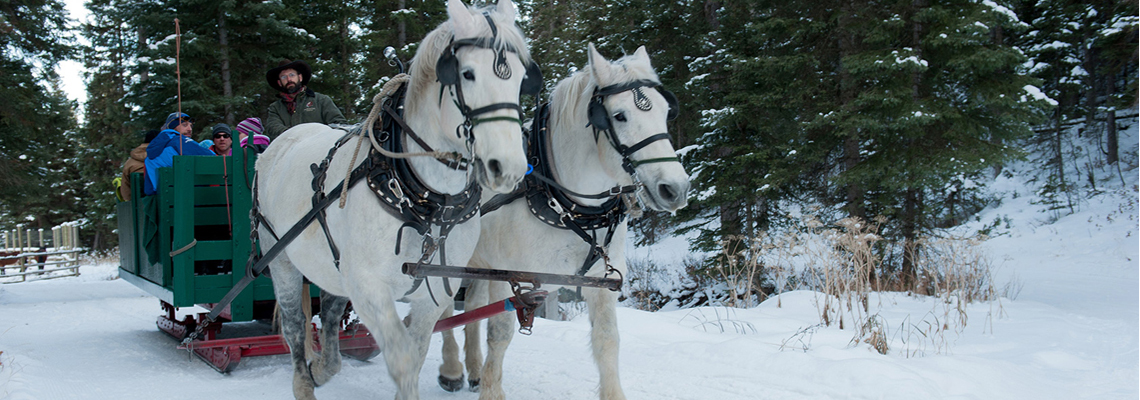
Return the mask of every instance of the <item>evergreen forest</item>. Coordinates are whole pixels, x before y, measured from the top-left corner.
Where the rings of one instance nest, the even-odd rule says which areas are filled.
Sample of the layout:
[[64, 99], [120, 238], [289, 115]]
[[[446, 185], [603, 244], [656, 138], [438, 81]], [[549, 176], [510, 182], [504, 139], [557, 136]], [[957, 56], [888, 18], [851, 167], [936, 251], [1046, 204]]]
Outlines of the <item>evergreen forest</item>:
[[[677, 234], [691, 234], [694, 252], [747, 251], [751, 238], [798, 221], [787, 215], [813, 213], [828, 223], [852, 216], [879, 224], [885, 271], [903, 281], [914, 278], [910, 249], [923, 234], [962, 223], [992, 201], [979, 189], [1012, 161], [1042, 153], [1038, 185], [1058, 212], [1071, 211], [1075, 197], [1099, 184], [1064, 167], [1080, 158], [1065, 144], [1074, 124], [1084, 124], [1079, 134], [1102, 145], [1082, 150], [1121, 172], [1135, 174], [1137, 156], [1117, 147], [1117, 119], [1136, 115], [1138, 70], [1138, 5], [1133, 0], [866, 0], [862, 1], [676, 0], [518, 0], [520, 23], [543, 70], [547, 94], [559, 80], [586, 66], [587, 42], [611, 59], [645, 45], [665, 87], [677, 95], [682, 110], [669, 130], [692, 180], [689, 207], [674, 215], [647, 215], [632, 225], [642, 243]], [[205, 138], [212, 125], [265, 116], [267, 106], [277, 98], [263, 76], [282, 59], [305, 59], [314, 69], [311, 89], [329, 95], [352, 123], [364, 119], [382, 82], [398, 72], [380, 54], [389, 45], [409, 61], [420, 38], [446, 18], [444, 0], [88, 0], [86, 20], [68, 20], [62, 0], [0, 0], [0, 171], [0, 227], [50, 228], [66, 221], [80, 221], [84, 245], [102, 251], [117, 247], [113, 180], [132, 149], [178, 107], [195, 117], [196, 140]], [[86, 68], [87, 101], [82, 107], [64, 94], [55, 67], [64, 60], [79, 60]]]

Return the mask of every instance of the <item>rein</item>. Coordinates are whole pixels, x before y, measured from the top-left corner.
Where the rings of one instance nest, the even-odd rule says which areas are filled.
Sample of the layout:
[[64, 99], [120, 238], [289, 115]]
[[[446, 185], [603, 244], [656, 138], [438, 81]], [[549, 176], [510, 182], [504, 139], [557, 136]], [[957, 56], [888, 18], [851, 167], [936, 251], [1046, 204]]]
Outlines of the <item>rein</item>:
[[[312, 208], [287, 231], [279, 237], [266, 218], [259, 211], [258, 192], [254, 181], [253, 204], [251, 211], [251, 243], [257, 243], [258, 226], [263, 224], [278, 241], [259, 258], [253, 251], [247, 261], [246, 273], [214, 307], [206, 318], [208, 322], [216, 321], [221, 312], [255, 279], [264, 273], [270, 262], [314, 220], [320, 221], [334, 257], [334, 263], [339, 270], [339, 252], [327, 227], [324, 211], [337, 199], [344, 208], [347, 190], [365, 179], [389, 213], [405, 222], [397, 236], [396, 251], [398, 255], [404, 227], [411, 227], [424, 237], [424, 252], [418, 264], [424, 264], [430, 261], [438, 249], [442, 261], [446, 260], [444, 244], [448, 233], [457, 225], [469, 220], [478, 214], [481, 187], [472, 180], [464, 191], [455, 195], [443, 194], [432, 191], [421, 183], [405, 160], [413, 157], [430, 156], [453, 169], [466, 171], [470, 161], [458, 153], [435, 151], [408, 126], [400, 113], [391, 107], [392, 103], [398, 104], [401, 110], [409, 75], [401, 73], [385, 84], [381, 92], [373, 99], [374, 105], [362, 127], [352, 129], [331, 148], [328, 155], [320, 164], [310, 165], [314, 174]], [[365, 136], [372, 143], [368, 157], [361, 165], [349, 169], [345, 179], [326, 194], [323, 190], [327, 169], [335, 152], [354, 135], [360, 135], [350, 166], [354, 164]], [[426, 152], [405, 153], [397, 138], [401, 133], [415, 140]], [[182, 342], [188, 345], [203, 334], [208, 323], [203, 323]], [[438, 242], [432, 238], [429, 227], [434, 224], [440, 227]], [[373, 129], [379, 123], [386, 137], [378, 141]], [[418, 278], [407, 295], [417, 290], [425, 278]], [[446, 292], [452, 295], [449, 280], [443, 279]], [[462, 108], [467, 121], [471, 121], [470, 114]], [[467, 141], [473, 144], [473, 136]], [[486, 110], [489, 106], [474, 111]]]

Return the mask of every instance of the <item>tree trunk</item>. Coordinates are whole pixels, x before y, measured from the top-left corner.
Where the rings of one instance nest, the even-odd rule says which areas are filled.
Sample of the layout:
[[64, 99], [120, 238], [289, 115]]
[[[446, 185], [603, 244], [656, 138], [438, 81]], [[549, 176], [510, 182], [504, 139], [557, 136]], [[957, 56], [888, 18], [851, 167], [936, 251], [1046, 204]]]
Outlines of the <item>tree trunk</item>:
[[[919, 190], [910, 186], [904, 193], [901, 221], [901, 227], [904, 240], [904, 249], [901, 270], [902, 289], [913, 289], [916, 281], [916, 267], [915, 257], [918, 251], [917, 234], [919, 210], [920, 206]], [[911, 46], [916, 53], [916, 57], [922, 60], [922, 45], [923, 25], [917, 19], [913, 22], [912, 31], [912, 41]], [[916, 105], [921, 103], [922, 96], [921, 91], [922, 75], [921, 71], [917, 71], [912, 74], [912, 99]], [[927, 6], [926, 0], [913, 0], [914, 13], [916, 14]], [[914, 140], [907, 140], [906, 147], [914, 145]], [[929, 134], [924, 126], [924, 134]]]
[[1055, 114], [1054, 122], [1055, 126], [1052, 141], [1052, 148], [1054, 155], [1053, 160], [1053, 164], [1055, 168], [1054, 172], [1057, 177], [1058, 184], [1063, 188], [1066, 184], [1064, 170], [1063, 143], [1063, 133], [1062, 114], [1059, 108]]
[[[837, 42], [839, 49], [839, 100], [841, 109], [847, 109], [852, 106], [856, 90], [856, 84], [843, 60], [857, 52], [856, 45], [857, 41], [852, 32], [850, 21], [855, 12], [851, 6], [851, 2], [843, 2], [842, 9], [838, 21], [839, 38]], [[861, 150], [859, 133], [857, 129], [848, 129], [843, 144], [844, 151], [843, 160], [845, 172], [849, 173], [857, 167], [860, 161]], [[864, 188], [860, 182], [850, 182], [846, 188], [846, 208], [849, 216], [866, 220], [864, 204]]]
[[[1106, 142], [1107, 146], [1106, 155], [1106, 161], [1108, 165], [1117, 164], [1119, 159], [1118, 157], [1119, 149], [1118, 135], [1116, 121], [1116, 110], [1109, 104], [1107, 113]], [[1109, 74], [1106, 84], [1106, 94], [1108, 99], [1112, 99], [1115, 94], [1116, 86], [1116, 78], [1115, 74]]]
[[349, 36], [348, 26], [349, 22], [347, 17], [343, 17], [339, 27], [341, 64], [338, 68], [340, 72], [342, 85], [342, 91], [345, 95], [343, 108], [346, 119], [352, 120], [355, 116], [353, 102], [354, 96], [352, 92], [352, 86], [353, 82], [350, 78], [351, 56], [348, 44]]
[[1097, 67], [1099, 63], [1097, 52], [1091, 48], [1090, 44], [1094, 41], [1092, 30], [1087, 30], [1084, 34], [1081, 43], [1080, 55], [1083, 58], [1081, 67], [1086, 71], [1085, 82], [1083, 86], [1085, 101], [1085, 132], [1091, 137], [1096, 137], [1100, 136], [1096, 132], [1097, 119], [1099, 86], [1099, 75]]
[[219, 52], [221, 67], [221, 74], [224, 102], [223, 107], [225, 116], [224, 121], [231, 127], [235, 125], [235, 116], [232, 105], [233, 94], [230, 70], [230, 58], [228, 52], [228, 45], [227, 30], [225, 22], [225, 10], [219, 7], [217, 19], [218, 23], [219, 47]]
[[[406, 25], [405, 21], [401, 18], [397, 24], [397, 48], [403, 48], [407, 43], [407, 38]], [[399, 0], [398, 5], [398, 9], [403, 10], [406, 6], [406, 0]]]
[[[146, 43], [145, 32], [145, 28], [139, 27], [137, 30], [137, 40], [139, 48], [143, 49], [147, 48]], [[145, 64], [143, 64], [140, 73], [140, 82], [146, 83], [149, 79], [149, 73], [148, 69]]]
[[[922, 41], [923, 27], [920, 22], [914, 21], [912, 29], [912, 48], [915, 50], [917, 59], [922, 59]], [[922, 76], [920, 71], [915, 71], [912, 76], [912, 90], [913, 98], [917, 104], [920, 97], [920, 87]], [[919, 11], [927, 6], [926, 0], [913, 0], [912, 4], [916, 15]]]
[[901, 224], [904, 238], [904, 247], [901, 276], [903, 289], [916, 289], [915, 286], [917, 280], [916, 269], [916, 257], [919, 250], [918, 237], [918, 218], [920, 211], [922, 201], [918, 189], [910, 188], [905, 191]]

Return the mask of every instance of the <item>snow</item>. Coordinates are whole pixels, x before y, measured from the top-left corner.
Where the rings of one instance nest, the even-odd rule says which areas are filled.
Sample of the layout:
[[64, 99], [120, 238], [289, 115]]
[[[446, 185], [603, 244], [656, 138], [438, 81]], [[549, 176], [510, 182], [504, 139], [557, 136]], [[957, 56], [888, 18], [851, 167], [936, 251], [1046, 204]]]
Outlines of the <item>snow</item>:
[[[1001, 204], [982, 211], [977, 222], [961, 227], [963, 231], [975, 230], [995, 219], [1005, 221], [982, 246], [996, 266], [995, 277], [1005, 296], [997, 301], [966, 306], [967, 321], [961, 330], [939, 331], [929, 329], [958, 316], [940, 300], [897, 293], [873, 293], [871, 301], [886, 329], [890, 350], [884, 356], [865, 343], [851, 344], [852, 330], [820, 326], [818, 307], [822, 294], [806, 291], [787, 292], [749, 309], [706, 307], [648, 312], [619, 306], [621, 379], [629, 399], [1136, 399], [1140, 393], [1140, 235], [1138, 231], [1137, 170], [1127, 168], [1112, 188], [1081, 200], [1073, 212], [1047, 213], [1024, 173], [1006, 174], [988, 183], [987, 190], [1003, 195]], [[223, 375], [176, 348], [177, 342], [155, 327], [160, 301], [117, 277], [116, 263], [87, 262], [78, 277], [0, 285], [0, 399], [223, 399], [246, 400], [291, 398], [292, 370], [285, 355], [245, 358], [231, 374]], [[508, 399], [596, 399], [597, 373], [590, 356], [588, 318], [579, 314], [570, 321], [537, 320], [531, 336], [514, 336], [503, 376]], [[379, 357], [368, 362], [345, 359], [342, 372], [315, 392], [319, 398], [391, 398], [395, 389]], [[446, 393], [435, 384], [442, 340], [435, 335], [420, 380], [421, 399], [474, 400], [479, 395], [468, 391]], [[628, 258], [678, 263], [692, 257], [684, 237], [670, 237], [651, 247], [629, 247]], [[1136, 133], [1134, 126], [1121, 146], [1129, 151], [1124, 162], [1135, 165]]]
[[[1036, 86], [1028, 85], [1023, 88], [1034, 100], [1042, 100], [1047, 102], [1051, 105], [1055, 106], [1059, 103], [1055, 100], [1050, 98]], [[1025, 99], [1023, 96], [1023, 102]]]
[[998, 4], [990, 0], [983, 0], [981, 3], [991, 8], [995, 12], [1003, 14], [1007, 17], [1012, 21], [1017, 23], [1022, 26], [1029, 26], [1021, 21], [1013, 11], [1006, 7]]

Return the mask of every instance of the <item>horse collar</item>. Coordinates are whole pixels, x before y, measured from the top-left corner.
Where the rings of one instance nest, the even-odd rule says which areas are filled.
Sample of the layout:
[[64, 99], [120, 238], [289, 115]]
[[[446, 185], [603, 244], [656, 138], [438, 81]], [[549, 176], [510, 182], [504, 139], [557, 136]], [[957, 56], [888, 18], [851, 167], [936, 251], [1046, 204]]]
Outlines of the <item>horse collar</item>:
[[[368, 162], [371, 166], [366, 179], [370, 188], [379, 199], [389, 213], [404, 221], [404, 227], [412, 227], [422, 236], [430, 233], [430, 225], [439, 226], [441, 239], [455, 226], [468, 221], [478, 213], [481, 188], [473, 179], [463, 191], [457, 194], [448, 194], [436, 192], [423, 183], [413, 170], [406, 159], [386, 157], [374, 148], [368, 155]], [[373, 131], [380, 132], [379, 142], [387, 151], [401, 154], [404, 150], [400, 137], [407, 133], [400, 115], [385, 114], [374, 124]], [[403, 90], [399, 94], [388, 100], [402, 110]], [[399, 254], [400, 244], [396, 243], [396, 253]]]

